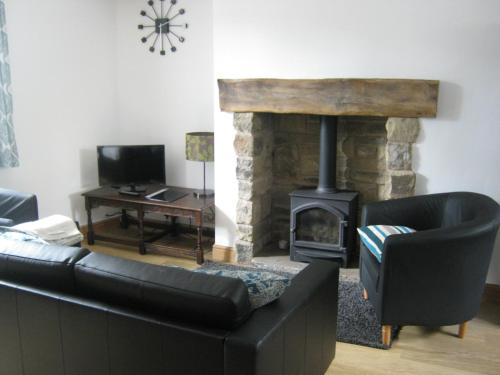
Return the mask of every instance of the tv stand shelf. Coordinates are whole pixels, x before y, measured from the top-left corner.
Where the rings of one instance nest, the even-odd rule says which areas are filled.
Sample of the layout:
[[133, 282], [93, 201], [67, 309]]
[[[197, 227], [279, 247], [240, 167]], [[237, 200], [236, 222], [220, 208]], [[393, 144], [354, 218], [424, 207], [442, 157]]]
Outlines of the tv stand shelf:
[[[186, 191], [187, 195], [172, 202], [166, 202], [147, 200], [145, 196], [167, 187], [163, 185], [152, 185], [147, 187], [146, 191], [138, 196], [120, 195], [118, 190], [111, 187], [104, 187], [84, 193], [85, 205], [88, 217], [88, 229], [87, 240], [90, 245], [99, 240], [127, 245], [138, 246], [140, 254], [144, 254], [148, 251], [161, 253], [174, 256], [189, 257], [195, 257], [198, 264], [204, 263], [204, 247], [210, 246], [211, 241], [203, 236], [203, 213], [214, 206], [214, 197], [196, 198], [193, 193], [198, 190], [178, 187], [170, 187], [177, 190]], [[95, 233], [92, 220], [92, 209], [100, 206], [115, 207], [122, 209], [122, 226], [126, 226], [131, 223], [137, 223], [139, 231], [139, 239], [137, 240], [113, 237], [105, 233]], [[191, 219], [196, 228], [195, 240], [182, 235], [171, 237], [166, 236], [172, 233], [171, 227], [175, 229], [176, 217], [185, 217]], [[171, 217], [173, 225], [163, 224], [157, 221], [144, 220], [145, 213], [159, 213]], [[144, 226], [149, 226], [159, 229], [164, 230], [148, 238], [145, 237]], [[135, 210], [138, 217], [134, 219], [126, 214], [126, 210]]]

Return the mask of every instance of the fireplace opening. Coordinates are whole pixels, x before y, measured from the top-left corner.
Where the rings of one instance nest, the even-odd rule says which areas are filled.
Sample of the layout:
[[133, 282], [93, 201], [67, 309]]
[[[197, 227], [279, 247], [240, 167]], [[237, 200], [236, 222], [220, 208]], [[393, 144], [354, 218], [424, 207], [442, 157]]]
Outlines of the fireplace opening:
[[414, 190], [415, 175], [411, 168], [411, 149], [418, 133], [418, 122], [413, 119], [398, 119], [373, 116], [355, 116], [323, 117], [316, 115], [253, 113], [238, 113], [233, 117], [236, 134], [234, 143], [237, 159], [236, 177], [238, 181], [237, 226], [237, 238], [235, 248], [239, 261], [247, 261], [256, 256], [295, 256], [297, 260], [309, 261], [314, 258], [337, 258], [345, 264], [355, 264], [358, 251], [355, 230], [359, 217], [359, 208], [363, 204], [375, 201], [412, 195]]
[[322, 116], [320, 120], [320, 143], [318, 184], [316, 189], [303, 189], [290, 192], [291, 203], [290, 218], [290, 259], [297, 261], [310, 261], [315, 258], [326, 259], [339, 259], [345, 268], [354, 252], [358, 204], [358, 191], [344, 191], [337, 189], [336, 183], [337, 145], [337, 128], [338, 118], [331, 116]]

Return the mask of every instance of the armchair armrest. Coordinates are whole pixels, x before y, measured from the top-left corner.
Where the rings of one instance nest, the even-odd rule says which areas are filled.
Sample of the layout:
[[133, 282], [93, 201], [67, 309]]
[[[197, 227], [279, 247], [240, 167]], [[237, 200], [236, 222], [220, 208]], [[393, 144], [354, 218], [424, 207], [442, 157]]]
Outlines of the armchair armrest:
[[[454, 227], [442, 228], [407, 234], [389, 236], [385, 241], [380, 274], [380, 286], [382, 295], [381, 312], [382, 325], [388, 322], [393, 324], [408, 325], [414, 324], [425, 325], [448, 325], [460, 323], [469, 320], [477, 314], [485, 283], [488, 268], [496, 235], [496, 229], [489, 225], [479, 225], [469, 222]], [[383, 301], [397, 301], [397, 306]], [[418, 305], [418, 317], [414, 314]], [[421, 317], [426, 317], [427, 321]]]
[[362, 226], [373, 225], [401, 225], [410, 227], [419, 231], [439, 227], [441, 223], [442, 214], [448, 194], [435, 194], [431, 195], [418, 196], [370, 203], [363, 205], [361, 223]]

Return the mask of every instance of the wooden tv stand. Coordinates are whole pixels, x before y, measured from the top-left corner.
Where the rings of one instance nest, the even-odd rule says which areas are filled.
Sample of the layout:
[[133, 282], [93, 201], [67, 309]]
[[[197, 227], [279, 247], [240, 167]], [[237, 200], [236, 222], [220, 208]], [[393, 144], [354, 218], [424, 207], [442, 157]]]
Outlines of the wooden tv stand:
[[[195, 257], [198, 264], [202, 264], [204, 260], [203, 237], [203, 215], [205, 211], [214, 207], [214, 196], [198, 199], [192, 194], [198, 190], [178, 187], [170, 187], [177, 190], [185, 191], [187, 195], [173, 202], [164, 202], [149, 200], [144, 197], [168, 186], [160, 185], [150, 185], [145, 192], [138, 196], [123, 195], [116, 189], [109, 187], [104, 187], [84, 193], [85, 205], [88, 217], [88, 228], [87, 241], [91, 246], [97, 240], [136, 246], [141, 254], [145, 254], [149, 250], [157, 251], [167, 255], [189, 257]], [[122, 209], [122, 224], [128, 225], [123, 220], [136, 221], [139, 229], [139, 240], [117, 238], [109, 235], [95, 233], [92, 221], [92, 209], [100, 206], [115, 207]], [[144, 220], [145, 213], [159, 213], [171, 217], [174, 224], [177, 217], [183, 217], [190, 218], [196, 227], [197, 234], [195, 246], [177, 245], [173, 242], [160, 239], [170, 232], [166, 224]], [[149, 226], [164, 229], [161, 233], [149, 238], [145, 238], [144, 231], [144, 226]], [[137, 214], [137, 220], [129, 219], [126, 214], [126, 210], [134, 210]]]

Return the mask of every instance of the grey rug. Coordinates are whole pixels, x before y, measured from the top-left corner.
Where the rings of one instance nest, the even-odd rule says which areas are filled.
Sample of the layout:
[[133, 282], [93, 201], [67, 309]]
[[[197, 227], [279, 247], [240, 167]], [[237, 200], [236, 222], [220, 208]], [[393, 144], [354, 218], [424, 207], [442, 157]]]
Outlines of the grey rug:
[[[375, 311], [369, 301], [365, 301], [362, 296], [362, 287], [359, 282], [359, 270], [355, 269], [341, 269], [339, 284], [339, 295], [337, 329], [337, 341], [381, 349], [389, 349], [381, 341], [381, 326], [377, 320]], [[202, 267], [210, 268], [239, 269], [257, 268], [292, 277], [308, 265], [303, 263], [286, 264], [257, 262], [245, 263], [247, 264], [234, 265], [206, 262]], [[395, 338], [399, 331], [398, 329], [393, 329], [393, 338]]]
[[337, 340], [341, 342], [372, 347], [382, 349], [389, 349], [385, 346], [381, 343], [381, 326], [377, 320], [374, 309], [371, 304], [363, 299], [362, 294], [362, 288], [358, 281], [343, 280], [342, 277], [339, 284], [339, 302], [337, 326]]

